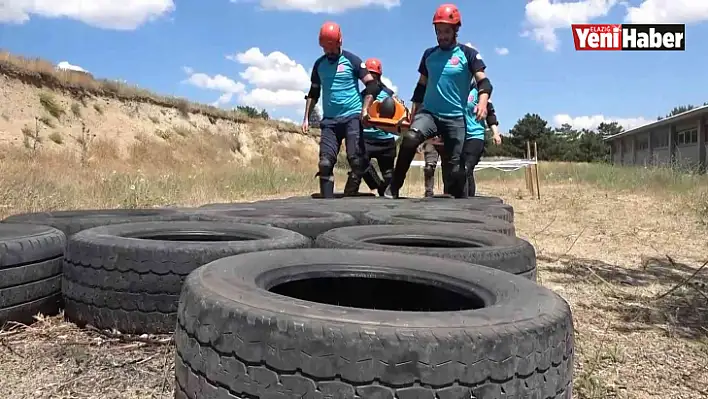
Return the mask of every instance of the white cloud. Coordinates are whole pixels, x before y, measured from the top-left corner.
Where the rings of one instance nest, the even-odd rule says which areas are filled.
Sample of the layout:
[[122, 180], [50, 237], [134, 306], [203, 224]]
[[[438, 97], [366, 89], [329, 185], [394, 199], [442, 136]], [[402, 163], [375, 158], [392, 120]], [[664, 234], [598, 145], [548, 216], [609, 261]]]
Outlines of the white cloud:
[[93, 0], [89, 1], [83, 0], [5, 0], [0, 2], [0, 23], [11, 23], [22, 24], [30, 20], [31, 14], [46, 18], [67, 18], [77, 20], [94, 27], [118, 30], [133, 30], [146, 23], [174, 11], [175, 7], [173, 0]]
[[553, 117], [553, 124], [558, 127], [564, 124], [568, 124], [577, 129], [596, 129], [600, 123], [606, 123], [615, 122], [627, 129], [638, 127], [656, 121], [643, 118], [644, 117], [627, 118], [607, 117], [603, 115], [582, 116], [572, 117], [567, 114], [558, 114]]
[[[250, 106], [260, 109], [266, 109], [270, 114], [277, 113], [296, 119], [301, 118], [304, 110], [306, 90], [309, 90], [311, 72], [282, 52], [274, 51], [265, 55], [259, 48], [253, 47], [244, 52], [225, 57], [246, 67], [245, 71], [239, 73], [242, 83], [223, 75], [212, 76], [197, 72], [191, 68], [185, 67], [184, 72], [189, 76], [184, 82], [197, 87], [221, 92], [221, 96], [212, 105], [221, 106], [234, 102], [238, 104]], [[397, 90], [396, 86], [392, 85], [390, 79], [386, 82], [393, 90]], [[318, 111], [322, 114], [321, 100], [317, 105]]]
[[289, 118], [283, 117], [282, 117], [277, 120], [281, 121], [295, 124], [297, 123], [293, 120]]
[[688, 23], [708, 20], [708, 1], [704, 0], [645, 0], [639, 6], [631, 7], [627, 7], [627, 13], [625, 20], [630, 23], [646, 24], [659, 23]]
[[495, 52], [499, 55], [504, 56], [509, 54], [509, 52], [508, 48], [503, 47], [501, 48], [495, 48]]
[[245, 65], [249, 65], [247, 69], [239, 75], [249, 83], [259, 88], [271, 90], [308, 90], [310, 83], [310, 76], [302, 65], [297, 63], [282, 52], [276, 50], [265, 56], [258, 48], [254, 47], [243, 53], [226, 57], [229, 59]]
[[381, 77], [382, 84], [383, 83], [396, 94], [398, 93], [398, 87], [392, 83], [392, 81], [387, 77], [383, 75]]
[[[264, 9], [287, 10], [295, 10], [313, 13], [329, 13], [333, 14], [340, 13], [350, 10], [375, 6], [382, 7], [387, 10], [400, 6], [402, 0], [340, 0], [336, 1], [328, 0], [260, 0], [259, 3]], [[243, 0], [231, 0], [232, 3], [243, 2]]]
[[238, 102], [258, 108], [273, 110], [277, 108], [293, 108], [297, 109], [304, 108], [304, 98], [310, 85], [310, 75], [303, 66], [292, 59], [282, 52], [274, 51], [266, 55], [258, 47], [253, 47], [244, 52], [225, 57], [228, 59], [247, 66], [246, 70], [240, 73], [241, 78], [254, 88], [250, 91], [240, 94]]
[[245, 92], [245, 86], [242, 82], [237, 82], [223, 75], [218, 74], [214, 76], [210, 76], [206, 74], [195, 72], [192, 68], [184, 67], [184, 71], [190, 76], [182, 82], [187, 83], [199, 88], [211, 90], [219, 91], [225, 94], [229, 93], [234, 94], [239, 94]]
[[[525, 22], [527, 29], [522, 32], [522, 36], [529, 37], [542, 44], [547, 51], [557, 51], [560, 42], [556, 34], [557, 29], [570, 29], [570, 25], [576, 23], [586, 23], [604, 16], [617, 4], [619, 0], [585, 0], [569, 2], [562, 2], [555, 0], [532, 0], [525, 5]], [[680, 6], [674, 1], [676, 8]]]
[[273, 90], [260, 88], [256, 88], [240, 96], [240, 100], [243, 104], [252, 106], [258, 108], [270, 109], [284, 107], [292, 108], [293, 107], [299, 107], [304, 109], [305, 101], [304, 99], [305, 93], [297, 90]]
[[81, 72], [88, 73], [88, 71], [79, 66], [71, 64], [70, 63], [66, 61], [62, 61], [55, 66], [59, 69], [65, 70], [69, 70]]
[[223, 94], [214, 102], [210, 105], [217, 107], [220, 107], [229, 103], [233, 100], [234, 93], [228, 92]]

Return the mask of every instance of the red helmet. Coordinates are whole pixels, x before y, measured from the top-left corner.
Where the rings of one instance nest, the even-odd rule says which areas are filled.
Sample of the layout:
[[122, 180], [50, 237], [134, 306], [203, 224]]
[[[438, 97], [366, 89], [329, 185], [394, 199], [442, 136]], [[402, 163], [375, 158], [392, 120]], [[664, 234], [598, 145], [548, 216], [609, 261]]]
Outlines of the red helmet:
[[370, 58], [366, 60], [365, 64], [368, 71], [382, 75], [382, 66], [381, 61], [375, 58]]
[[441, 23], [444, 24], [450, 24], [458, 26], [461, 26], [461, 15], [459, 9], [453, 4], [443, 4], [437, 8], [433, 18], [433, 24]]
[[319, 40], [320, 46], [324, 46], [325, 44], [332, 45], [341, 45], [342, 41], [342, 35], [340, 26], [334, 22], [325, 22], [322, 26], [319, 33]]

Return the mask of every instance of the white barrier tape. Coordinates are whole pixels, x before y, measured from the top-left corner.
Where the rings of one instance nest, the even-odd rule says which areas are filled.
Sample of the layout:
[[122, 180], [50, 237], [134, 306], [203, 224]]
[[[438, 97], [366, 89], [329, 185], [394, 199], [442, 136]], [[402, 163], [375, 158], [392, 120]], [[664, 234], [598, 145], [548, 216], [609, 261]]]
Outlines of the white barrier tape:
[[[475, 170], [492, 169], [503, 171], [514, 171], [534, 165], [538, 163], [536, 160], [530, 159], [509, 159], [511, 160], [489, 161], [480, 161], [475, 168]], [[410, 166], [425, 167], [425, 161], [419, 160], [413, 160]], [[441, 162], [437, 161], [437, 166], [441, 166]]]

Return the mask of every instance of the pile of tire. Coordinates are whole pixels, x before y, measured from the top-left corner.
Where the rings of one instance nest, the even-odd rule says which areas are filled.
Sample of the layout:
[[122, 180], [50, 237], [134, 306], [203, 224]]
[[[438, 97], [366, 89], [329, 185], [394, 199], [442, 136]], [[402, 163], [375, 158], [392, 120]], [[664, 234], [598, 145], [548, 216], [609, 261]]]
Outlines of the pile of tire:
[[175, 333], [175, 398], [192, 399], [218, 397], [281, 398], [413, 398], [571, 398], [574, 350], [572, 313], [565, 299], [536, 283], [536, 253], [531, 243], [515, 234], [513, 208], [498, 197], [401, 199], [391, 200], [370, 196], [321, 199], [312, 196], [262, 201], [205, 205], [198, 208], [70, 211], [14, 215], [0, 222], [0, 329], [6, 321], [26, 321], [39, 311], [48, 316], [62, 309], [68, 322], [135, 334]]

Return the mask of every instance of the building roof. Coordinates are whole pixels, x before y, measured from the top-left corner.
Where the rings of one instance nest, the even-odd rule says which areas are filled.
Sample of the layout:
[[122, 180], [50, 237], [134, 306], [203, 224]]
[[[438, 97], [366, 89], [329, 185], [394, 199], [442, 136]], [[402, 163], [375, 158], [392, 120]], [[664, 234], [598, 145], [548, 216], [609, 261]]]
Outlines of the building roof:
[[613, 140], [622, 137], [648, 131], [656, 128], [673, 124], [694, 118], [704, 113], [708, 113], [708, 105], [703, 105], [677, 115], [672, 116], [631, 129], [606, 137], [603, 141]]

